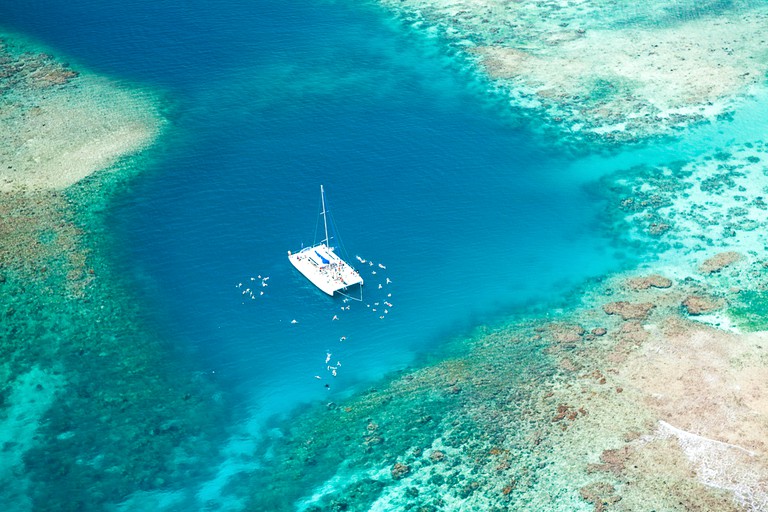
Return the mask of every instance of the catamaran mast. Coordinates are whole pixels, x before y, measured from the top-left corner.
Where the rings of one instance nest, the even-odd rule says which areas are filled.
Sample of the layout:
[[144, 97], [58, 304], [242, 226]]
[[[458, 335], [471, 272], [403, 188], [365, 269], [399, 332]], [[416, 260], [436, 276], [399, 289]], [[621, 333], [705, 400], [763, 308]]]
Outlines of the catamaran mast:
[[330, 243], [328, 235], [328, 231], [325, 205], [323, 185], [321, 185], [321, 193], [322, 213], [324, 221], [325, 239], [326, 246], [330, 247]]

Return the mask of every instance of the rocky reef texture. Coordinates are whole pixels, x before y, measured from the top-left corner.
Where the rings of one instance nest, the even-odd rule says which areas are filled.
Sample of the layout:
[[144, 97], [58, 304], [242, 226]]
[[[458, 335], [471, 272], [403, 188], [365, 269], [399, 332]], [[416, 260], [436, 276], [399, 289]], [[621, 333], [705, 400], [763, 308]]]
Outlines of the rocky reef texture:
[[0, 191], [31, 189], [61, 190], [100, 170], [107, 168], [122, 158], [146, 148], [157, 136], [162, 126], [162, 118], [155, 109], [155, 100], [145, 92], [124, 88], [99, 76], [79, 73], [52, 57], [0, 33], [0, 123], [4, 127], [0, 134]]
[[[696, 321], [680, 305], [694, 293], [718, 296], [725, 305], [739, 303], [739, 292], [722, 290], [720, 276], [700, 274], [694, 265], [685, 279], [671, 285], [660, 273], [616, 275], [583, 291], [579, 306], [554, 318], [531, 319], [477, 334], [468, 353], [453, 356], [434, 366], [405, 372], [382, 385], [343, 402], [324, 404], [293, 419], [289, 428], [273, 432], [273, 442], [263, 450], [270, 464], [251, 474], [252, 508], [276, 510], [552, 510], [764, 510], [768, 503], [768, 462], [766, 454], [768, 399], [760, 389], [768, 374], [765, 332], [733, 333]], [[768, 286], [761, 260], [745, 259], [738, 265], [720, 270], [732, 281], [744, 272], [757, 272], [753, 286]], [[610, 314], [605, 304], [654, 304], [641, 315]], [[637, 287], [632, 284], [648, 279], [666, 286]]]
[[[671, 277], [688, 273], [690, 268], [695, 268], [697, 274], [716, 278], [729, 268], [739, 266], [739, 262], [748, 255], [757, 256], [768, 247], [766, 212], [768, 208], [768, 146], [761, 140], [732, 145], [727, 151], [715, 149], [691, 161], [670, 163], [661, 166], [632, 169], [603, 179], [600, 185], [612, 207], [613, 224], [609, 227], [620, 239], [621, 244], [648, 251], [659, 259], [656, 265]], [[750, 276], [744, 275], [732, 285], [750, 288]]]
[[768, 64], [764, 33], [768, 16], [768, 8], [760, 2], [741, 1], [727, 3], [676, 1], [626, 5], [586, 0], [551, 1], [459, 0], [380, 0], [387, 6], [418, 27], [429, 27], [451, 42], [463, 53], [477, 59], [480, 67], [509, 97], [513, 105], [546, 113], [552, 123], [560, 123], [564, 132], [585, 134], [604, 140], [624, 140], [670, 132], [676, 128], [732, 110], [752, 87], [763, 87]]
[[604, 177], [597, 187], [607, 206], [606, 226], [615, 236], [617, 246], [648, 255], [635, 269], [590, 283], [571, 297], [569, 309], [516, 321], [502, 327], [481, 329], [438, 364], [401, 373], [376, 388], [338, 403], [329, 403], [297, 415], [288, 427], [277, 429], [271, 442], [261, 448], [270, 463], [244, 483], [255, 509], [320, 511], [325, 510], [572, 510], [576, 511], [693, 510], [759, 511], [768, 508], [768, 459], [766, 455], [768, 399], [760, 388], [768, 377], [768, 266], [763, 194], [768, 193], [764, 143], [752, 142], [706, 153], [691, 161], [631, 169]]
[[[184, 366], [184, 354], [175, 354], [168, 363], [168, 346], [146, 326], [136, 300], [120, 285], [101, 249], [103, 228], [100, 215], [106, 197], [134, 173], [138, 158], [125, 158], [150, 142], [160, 126], [156, 105], [148, 105], [148, 114], [122, 110], [134, 94], [100, 79], [75, 72], [52, 57], [32, 52], [15, 53], [15, 43], [5, 38], [0, 49], [0, 160], [0, 444], [0, 500], [6, 511], [23, 512], [32, 510], [87, 511], [104, 510], [137, 491], [167, 490], [207, 471], [195, 458], [215, 453], [224, 406], [207, 376]], [[140, 94], [129, 101], [131, 109], [141, 107], [150, 97]], [[108, 164], [113, 172], [92, 173]], [[106, 106], [114, 106], [119, 113], [113, 115]]]

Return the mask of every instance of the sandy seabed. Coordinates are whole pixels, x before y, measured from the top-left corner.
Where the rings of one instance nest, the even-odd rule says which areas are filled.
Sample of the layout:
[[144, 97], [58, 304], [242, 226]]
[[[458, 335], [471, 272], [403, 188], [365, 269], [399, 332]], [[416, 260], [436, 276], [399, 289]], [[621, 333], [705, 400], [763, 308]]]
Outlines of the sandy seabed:
[[0, 123], [4, 128], [0, 133], [0, 191], [29, 190], [62, 190], [100, 170], [108, 168], [126, 156], [140, 152], [156, 140], [164, 122], [156, 108], [157, 100], [148, 93], [124, 87], [103, 77], [76, 72], [42, 51], [0, 34]]

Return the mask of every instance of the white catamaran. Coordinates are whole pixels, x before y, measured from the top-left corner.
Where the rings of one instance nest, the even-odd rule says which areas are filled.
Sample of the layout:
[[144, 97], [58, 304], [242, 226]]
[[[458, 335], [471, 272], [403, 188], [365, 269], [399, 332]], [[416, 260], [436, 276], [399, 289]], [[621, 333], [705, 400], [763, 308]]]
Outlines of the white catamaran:
[[318, 244], [306, 247], [295, 253], [288, 251], [288, 258], [294, 267], [319, 289], [332, 297], [336, 292], [346, 296], [347, 289], [356, 285], [360, 285], [361, 301], [363, 280], [360, 275], [355, 269], [336, 254], [328, 233], [328, 223], [323, 186], [321, 184], [321, 204], [325, 238]]

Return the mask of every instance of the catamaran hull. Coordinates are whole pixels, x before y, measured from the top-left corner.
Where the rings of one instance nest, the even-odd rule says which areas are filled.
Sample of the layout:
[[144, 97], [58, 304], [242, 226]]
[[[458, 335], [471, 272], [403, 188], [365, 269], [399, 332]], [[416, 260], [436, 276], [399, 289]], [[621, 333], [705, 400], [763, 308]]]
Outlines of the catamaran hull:
[[363, 279], [353, 268], [336, 255], [332, 248], [327, 247], [324, 243], [316, 246], [305, 248], [296, 253], [289, 253], [288, 258], [292, 265], [303, 275], [319, 289], [331, 297], [336, 293], [357, 285], [363, 286]]

